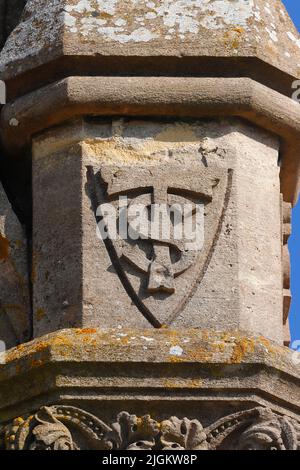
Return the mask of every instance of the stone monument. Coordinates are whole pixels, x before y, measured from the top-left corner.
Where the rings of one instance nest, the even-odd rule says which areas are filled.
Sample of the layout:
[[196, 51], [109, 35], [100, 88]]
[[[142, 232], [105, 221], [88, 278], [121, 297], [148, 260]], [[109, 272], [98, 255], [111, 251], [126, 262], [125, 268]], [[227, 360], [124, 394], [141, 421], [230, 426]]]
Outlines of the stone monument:
[[[7, 346], [0, 368], [0, 447], [7, 449], [149, 449], [233, 449], [300, 449], [300, 368], [289, 346], [290, 275], [287, 243], [291, 224], [291, 207], [298, 199], [300, 162], [300, 105], [291, 99], [293, 82], [300, 77], [300, 37], [280, 0], [193, 0], [32, 0], [13, 2], [24, 11], [8, 38], [8, 17], [2, 14], [3, 47], [0, 57], [1, 78], [7, 83], [7, 104], [1, 109], [0, 266], [1, 297], [0, 338]], [[113, 207], [118, 220], [127, 215], [126, 228], [133, 226], [129, 209], [140, 203], [148, 211], [152, 206], [191, 207], [190, 218], [202, 213], [202, 243], [192, 246], [188, 238], [176, 239], [173, 232], [165, 239], [161, 235], [136, 229], [130, 236], [100, 237], [100, 225], [109, 232], [103, 206]]]

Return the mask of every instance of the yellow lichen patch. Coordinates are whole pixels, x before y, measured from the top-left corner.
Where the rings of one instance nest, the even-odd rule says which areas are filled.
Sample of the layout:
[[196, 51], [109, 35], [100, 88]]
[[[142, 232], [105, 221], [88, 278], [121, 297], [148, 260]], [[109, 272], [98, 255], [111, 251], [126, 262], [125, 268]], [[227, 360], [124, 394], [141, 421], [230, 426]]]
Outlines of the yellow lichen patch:
[[205, 342], [210, 342], [212, 338], [211, 337], [211, 332], [210, 332], [206, 330], [202, 330], [201, 332], [202, 340]]
[[236, 49], [239, 47], [241, 40], [241, 36], [244, 32], [244, 28], [240, 27], [235, 27], [230, 30], [225, 32], [224, 35], [224, 41], [225, 45], [229, 48]]
[[40, 360], [32, 360], [30, 364], [32, 368], [33, 367], [38, 367], [42, 365], [43, 363], [43, 361], [39, 359]]
[[259, 337], [258, 339], [257, 337], [257, 345], [263, 345], [267, 353], [274, 358], [276, 357], [277, 358], [278, 356], [283, 357], [283, 353], [286, 352], [288, 355], [291, 351], [287, 348], [283, 348], [280, 346], [275, 344], [263, 337]]
[[2, 261], [6, 260], [9, 256], [9, 242], [7, 238], [3, 237], [1, 233], [0, 234], [0, 260]]
[[242, 338], [237, 340], [235, 343], [231, 357], [229, 361], [229, 362], [233, 364], [237, 364], [241, 363], [245, 359], [247, 354], [250, 353], [254, 352], [255, 348], [255, 341], [251, 338]]
[[[279, 366], [286, 367], [291, 363], [289, 350], [260, 337], [250, 337], [237, 332], [217, 332], [206, 330], [187, 330], [183, 331], [167, 329], [128, 330], [118, 328], [106, 330], [91, 328], [64, 330], [19, 346], [7, 352], [5, 365], [0, 368], [2, 377], [19, 371], [22, 366], [22, 373], [27, 369], [46, 363], [51, 360], [58, 361], [64, 360], [68, 361], [87, 360], [96, 361], [108, 358], [113, 362], [160, 362], [167, 364], [195, 363], [203, 364], [211, 369], [212, 376], [221, 376], [228, 364], [252, 363], [258, 360], [274, 363]], [[175, 379], [171, 378], [164, 384], [169, 387], [200, 387], [201, 383], [197, 378], [189, 382], [185, 378]], [[8, 366], [13, 364], [13, 370]]]
[[83, 329], [76, 329], [75, 332], [76, 335], [86, 335], [93, 334], [97, 333], [97, 330], [94, 328], [85, 328]]
[[52, 347], [57, 346], [72, 346], [71, 338], [66, 337], [62, 334], [59, 334], [45, 340], [46, 339], [35, 340], [29, 343], [21, 344], [7, 352], [6, 359], [6, 363], [11, 363], [27, 356], [29, 358], [34, 354], [46, 352], [48, 350]]
[[[107, 12], [103, 11], [102, 11], [96, 16], [98, 16], [103, 19], [110, 19], [114, 16], [113, 15]], [[88, 16], [90, 15], [85, 15]]]
[[59, 347], [61, 346], [66, 347], [68, 346], [71, 347], [73, 346], [73, 341], [72, 336], [67, 335], [63, 335], [62, 333], [52, 338], [48, 343], [48, 347], [54, 346]]
[[[165, 328], [162, 330], [163, 336], [172, 346], [175, 346], [179, 344], [180, 342], [180, 335], [179, 331]], [[143, 336], [147, 336], [147, 332], [143, 332]]]
[[245, 32], [244, 28], [240, 27], [236, 27], [232, 29], [232, 31], [237, 32], [239, 34], [241, 34]]
[[185, 358], [177, 356], [170, 356], [169, 362], [172, 363], [179, 363], [186, 362]]
[[215, 345], [214, 346], [217, 351], [221, 353], [224, 353], [226, 348], [226, 345], [222, 342], [217, 342], [213, 344]]
[[186, 387], [191, 388], [196, 388], [196, 389], [201, 387], [202, 385], [202, 380], [200, 379], [188, 379], [186, 382]]
[[187, 351], [187, 353], [186, 357], [189, 361], [198, 362], [208, 362], [212, 361], [213, 357], [213, 351], [209, 351], [206, 347], [200, 346], [195, 346], [195, 345]]
[[136, 418], [136, 422], [137, 432], [141, 433], [142, 434], [147, 434], [152, 432], [153, 425], [153, 421], [150, 415], [146, 415], [146, 416]]
[[188, 379], [182, 380], [184, 379], [179, 380], [178, 378], [175, 378], [171, 379], [166, 379], [163, 381], [164, 387], [168, 389], [185, 388], [197, 389], [201, 387], [202, 385], [202, 380], [198, 379]]
[[18, 417], [14, 419], [13, 424], [17, 426], [18, 426], [24, 423], [24, 419], [22, 417]]

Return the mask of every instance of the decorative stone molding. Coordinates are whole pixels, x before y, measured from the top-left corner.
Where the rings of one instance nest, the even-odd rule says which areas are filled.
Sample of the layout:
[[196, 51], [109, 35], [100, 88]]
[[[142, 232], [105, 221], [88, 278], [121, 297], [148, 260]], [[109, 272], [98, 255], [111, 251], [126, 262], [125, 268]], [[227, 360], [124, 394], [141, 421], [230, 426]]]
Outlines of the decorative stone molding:
[[[73, 0], [28, 0], [22, 20], [6, 43], [0, 59], [0, 69], [9, 86], [18, 96], [26, 90], [40, 87], [49, 82], [49, 78], [57, 80], [68, 75], [104, 75], [135, 74], [140, 77], [151, 76], [184, 75], [188, 73], [194, 76], [249, 76], [266, 84], [271, 88], [281, 90], [290, 96], [290, 81], [298, 76], [299, 52], [297, 31], [280, 0], [274, 0], [265, 8], [265, 0], [237, 1], [225, 0], [221, 2], [204, 1], [174, 0], [162, 0], [153, 2], [129, 0], [125, 2], [120, 0], [85, 1]], [[6, 4], [18, 1], [7, 0]]]
[[[0, 265], [0, 337], [8, 350], [0, 356], [0, 448], [10, 450], [231, 450], [248, 449], [300, 450], [300, 370], [296, 353], [283, 346], [283, 324], [287, 327], [290, 281], [287, 243], [290, 230], [290, 209], [300, 195], [300, 106], [293, 100], [300, 60], [299, 37], [280, 0], [273, 0], [267, 9], [263, 0], [236, 1], [140, 0], [28, 0], [21, 21], [6, 41], [0, 55], [0, 78], [6, 82], [7, 105], [2, 106], [0, 120], [4, 189], [27, 230], [25, 237], [5, 198], [3, 206], [9, 217], [0, 213], [0, 234], [3, 238]], [[104, 219], [100, 206], [109, 203], [120, 220], [119, 195], [126, 197], [125, 214], [134, 202], [142, 201], [149, 217], [151, 204], [192, 203], [192, 216], [201, 205], [205, 239], [202, 248], [187, 248], [186, 233], [179, 244], [172, 231], [168, 237], [147, 232], [141, 241], [119, 233], [110, 240], [97, 238], [97, 224]], [[1, 316], [1, 304], [24, 306], [29, 304], [23, 316], [14, 307]], [[18, 261], [26, 292], [19, 292], [20, 277], [13, 274]], [[9, 0], [10, 9], [26, 1]], [[8, 7], [8, 0], [0, 0], [0, 22], [4, 4]], [[168, 222], [175, 227], [173, 215]]]
[[300, 129], [300, 106], [289, 98], [249, 78], [238, 78], [150, 77], [68, 77], [27, 94], [4, 106], [1, 116], [1, 133], [4, 144], [8, 151], [14, 153], [24, 152], [24, 146], [29, 145], [34, 134], [41, 132], [50, 127], [62, 124], [73, 118], [79, 118], [90, 115], [105, 116], [171, 116], [184, 118], [223, 117], [239, 117], [279, 136], [282, 141], [281, 150], [282, 161], [281, 168], [281, 191], [285, 200], [293, 203], [297, 201], [299, 191], [298, 174], [298, 157], [300, 145], [299, 139]]
[[217, 450], [300, 450], [300, 423], [289, 417], [277, 415], [269, 409], [261, 407], [235, 413], [225, 417], [205, 428], [197, 419], [180, 418], [173, 416], [166, 420], [156, 421], [148, 415], [140, 417], [124, 412], [119, 413], [114, 422], [109, 426], [95, 416], [85, 411], [75, 407], [62, 405], [62, 406], [43, 407], [34, 414], [26, 418], [17, 418], [10, 424], [2, 428], [1, 432], [3, 449], [12, 450], [76, 450], [80, 448], [98, 450]]

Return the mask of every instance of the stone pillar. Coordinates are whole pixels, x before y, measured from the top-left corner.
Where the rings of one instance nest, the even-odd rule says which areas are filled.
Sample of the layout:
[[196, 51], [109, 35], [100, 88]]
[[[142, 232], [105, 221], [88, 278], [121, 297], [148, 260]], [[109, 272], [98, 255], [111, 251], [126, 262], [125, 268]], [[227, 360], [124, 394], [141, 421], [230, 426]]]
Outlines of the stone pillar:
[[[32, 168], [32, 238], [30, 242], [33, 341], [8, 351], [1, 369], [0, 420], [4, 447], [15, 449], [66, 448], [121, 449], [195, 449], [300, 448], [300, 396], [299, 369], [288, 346], [289, 268], [287, 242], [290, 231], [290, 211], [299, 193], [300, 105], [291, 99], [293, 81], [298, 77], [296, 64], [300, 59], [298, 35], [280, 1], [274, 0], [267, 9], [262, 0], [250, 2], [180, 2], [128, 2], [114, 1], [28, 0], [23, 19], [6, 42], [0, 57], [1, 73], [7, 84], [8, 104], [2, 109], [1, 130], [8, 165], [29, 154]], [[135, 204], [190, 204], [194, 213], [203, 211], [204, 243], [191, 249], [188, 240], [149, 234], [142, 240], [131, 237], [100, 240], [96, 230], [107, 202], [116, 209], [119, 219]], [[50, 436], [53, 422], [63, 437]], [[118, 205], [119, 196], [128, 198], [121, 212]]]
[[[282, 343], [281, 205], [278, 160], [279, 143], [277, 138], [238, 119], [185, 122], [181, 120], [165, 123], [157, 119], [147, 120], [137, 119], [86, 122], [81, 121], [67, 127], [58, 127], [33, 139], [33, 190], [34, 328], [35, 336], [71, 326], [109, 328], [118, 325], [133, 328], [161, 327], [184, 328], [239, 329], [266, 336]], [[150, 265], [142, 269], [138, 262], [144, 243], [137, 243], [137, 253], [128, 254], [129, 247], [125, 245], [118, 254], [118, 246], [110, 246], [97, 238], [93, 198], [94, 186], [105, 194], [105, 185], [117, 170], [121, 174], [114, 184], [126, 187], [128, 198], [135, 191], [149, 192], [146, 173], [152, 171], [158, 184], [167, 183], [170, 193], [178, 194], [177, 185], [181, 188], [181, 196], [187, 203], [192, 199], [184, 192], [199, 187], [199, 202], [204, 201], [201, 197], [201, 184], [192, 179], [208, 179], [213, 198], [207, 205], [204, 248], [198, 253], [191, 252], [193, 264], [181, 272], [174, 270], [174, 293], [165, 295], [162, 288], [150, 295], [148, 289]], [[108, 200], [106, 194], [96, 205]], [[148, 248], [153, 250], [153, 244], [149, 239]], [[213, 191], [214, 177], [218, 183]], [[88, 175], [90, 168], [93, 173], [92, 179]]]

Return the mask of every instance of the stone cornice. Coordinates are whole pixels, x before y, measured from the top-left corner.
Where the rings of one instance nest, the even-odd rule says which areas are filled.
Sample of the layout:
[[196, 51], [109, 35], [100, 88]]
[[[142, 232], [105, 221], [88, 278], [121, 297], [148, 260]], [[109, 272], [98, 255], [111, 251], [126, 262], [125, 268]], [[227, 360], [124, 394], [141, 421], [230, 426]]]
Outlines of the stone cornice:
[[281, 175], [282, 192], [285, 200], [295, 203], [299, 192], [300, 116], [300, 106], [290, 98], [248, 78], [182, 78], [160, 77], [69, 77], [28, 94], [4, 106], [1, 117], [2, 138], [7, 150], [13, 153], [19, 152], [30, 142], [33, 135], [53, 126], [61, 124], [66, 121], [84, 116], [140, 116], [189, 118], [226, 117], [237, 117], [242, 118], [279, 136], [282, 142], [281, 151], [282, 158]]
[[[1, 399], [0, 420], [7, 420], [22, 412], [22, 403], [16, 411], [16, 405], [29, 399], [34, 399], [36, 406], [42, 406], [44, 394], [50, 391], [61, 397], [66, 395], [75, 399], [78, 394], [78, 384], [85, 396], [97, 392], [97, 398], [106, 400], [107, 390], [117, 400], [125, 393], [129, 400], [141, 399], [154, 387], [156, 400], [182, 400], [182, 390], [189, 390], [188, 399], [194, 401], [232, 396], [231, 400], [252, 402], [262, 405], [275, 398], [278, 410], [288, 405], [292, 416], [299, 411], [299, 367], [294, 360], [294, 352], [262, 337], [234, 331], [219, 331], [188, 329], [184, 331], [163, 329], [159, 330], [115, 329], [103, 330], [90, 328], [62, 330], [39, 338], [10, 350], [6, 354], [6, 363], [0, 366]], [[32, 385], [26, 392], [21, 384], [26, 376]], [[243, 380], [238, 380], [242, 372]], [[106, 375], [109, 367], [110, 374]]]

